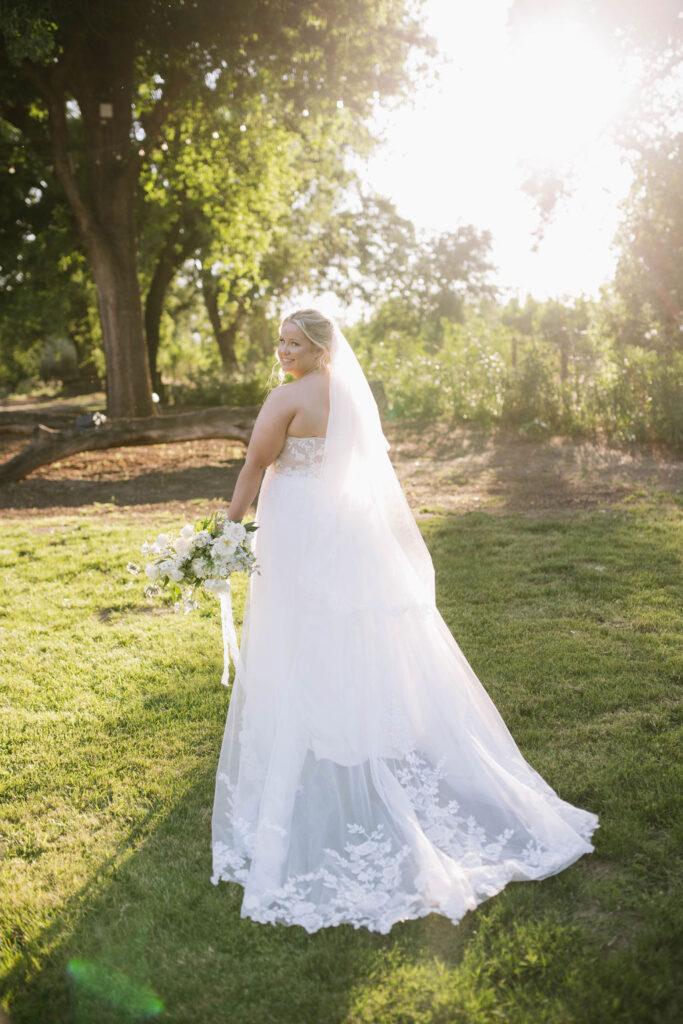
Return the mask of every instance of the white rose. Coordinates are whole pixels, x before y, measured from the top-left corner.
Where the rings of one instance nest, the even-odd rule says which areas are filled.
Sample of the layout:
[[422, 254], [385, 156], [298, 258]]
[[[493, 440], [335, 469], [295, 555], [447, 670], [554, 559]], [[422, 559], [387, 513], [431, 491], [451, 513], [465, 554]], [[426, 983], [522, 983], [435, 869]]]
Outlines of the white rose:
[[236, 543], [223, 535], [213, 542], [212, 549], [215, 557], [222, 560], [231, 559], [236, 549]]
[[187, 556], [192, 549], [193, 545], [193, 540], [189, 537], [180, 535], [174, 542], [173, 546], [178, 555], [182, 557]]
[[153, 581], [159, 578], [160, 574], [159, 567], [154, 563], [149, 563], [145, 568], [145, 572], [150, 581]]
[[177, 566], [173, 566], [169, 571], [168, 574], [171, 580], [178, 583], [182, 582], [184, 578], [184, 574]]
[[223, 533], [237, 544], [241, 544], [245, 537], [247, 532], [244, 526], [238, 522], [228, 522], [225, 527]]
[[194, 535], [194, 527], [190, 524], [185, 524], [180, 532], [180, 536], [186, 539], [191, 539]]
[[151, 546], [151, 550], [155, 553], [159, 553], [166, 548], [169, 544], [169, 535], [161, 533]]

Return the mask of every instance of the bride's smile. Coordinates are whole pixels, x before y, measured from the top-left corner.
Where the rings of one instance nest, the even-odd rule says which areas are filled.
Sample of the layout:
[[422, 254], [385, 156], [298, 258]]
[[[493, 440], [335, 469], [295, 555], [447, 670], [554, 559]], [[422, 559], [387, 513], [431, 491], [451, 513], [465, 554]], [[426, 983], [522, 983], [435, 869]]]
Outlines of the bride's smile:
[[277, 352], [278, 358], [284, 371], [299, 379], [307, 374], [319, 369], [320, 349], [315, 347], [295, 323], [287, 322], [282, 325]]

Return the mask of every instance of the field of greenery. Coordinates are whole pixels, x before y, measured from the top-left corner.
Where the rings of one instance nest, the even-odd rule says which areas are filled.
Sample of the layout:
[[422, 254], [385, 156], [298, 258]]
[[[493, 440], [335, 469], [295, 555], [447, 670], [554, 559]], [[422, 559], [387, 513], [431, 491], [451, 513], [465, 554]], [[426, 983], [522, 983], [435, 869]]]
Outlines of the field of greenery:
[[[645, 498], [609, 510], [543, 517], [478, 513], [422, 520], [421, 527], [436, 563], [439, 605], [448, 624], [509, 725], [524, 754], [563, 797], [600, 815], [595, 852], [542, 883], [514, 883], [455, 926], [437, 915], [395, 926], [387, 937], [346, 926], [309, 935], [301, 929], [261, 925], [240, 917], [241, 888], [210, 883], [210, 822], [215, 772], [230, 693], [220, 683], [222, 647], [215, 605], [179, 617], [163, 602], [147, 599], [125, 565], [165, 521], [141, 522], [105, 505], [94, 515], [5, 521], [0, 548], [5, 585], [0, 615], [2, 766], [0, 818], [0, 926], [3, 975], [0, 1004], [14, 1024], [115, 1024], [153, 1019], [183, 1024], [580, 1024], [671, 1024], [681, 1018], [680, 814], [676, 815], [681, 734], [676, 689], [681, 680], [679, 541], [675, 508], [668, 501]], [[245, 586], [238, 584], [235, 604], [240, 614]]]
[[470, 314], [462, 321], [442, 322], [437, 332], [390, 330], [381, 318], [356, 326], [351, 333], [368, 377], [383, 381], [389, 413], [393, 418], [439, 418], [484, 427], [502, 426], [514, 428], [524, 435], [541, 437], [555, 435], [612, 438], [627, 442], [660, 441], [673, 445], [683, 443], [683, 351], [658, 351], [656, 344], [617, 341], [613, 327], [606, 325], [604, 306], [579, 300], [572, 305], [527, 302], [525, 331], [516, 328], [510, 305], [506, 311], [490, 309], [486, 316]]
[[[625, 329], [618, 322], [615, 299], [535, 302], [464, 308], [457, 317], [439, 318], [436, 312], [423, 321], [401, 302], [389, 301], [346, 331], [368, 378], [381, 384], [384, 416], [394, 420], [444, 420], [487, 429], [502, 427], [536, 438], [560, 435], [633, 442], [683, 444], [683, 351], [653, 329]], [[273, 367], [278, 324], [271, 322], [258, 347], [245, 335], [238, 345], [239, 369], [223, 367], [212, 338], [198, 345], [187, 341], [189, 331], [181, 318], [170, 326], [159, 361], [170, 384], [164, 398], [170, 405], [261, 405]]]

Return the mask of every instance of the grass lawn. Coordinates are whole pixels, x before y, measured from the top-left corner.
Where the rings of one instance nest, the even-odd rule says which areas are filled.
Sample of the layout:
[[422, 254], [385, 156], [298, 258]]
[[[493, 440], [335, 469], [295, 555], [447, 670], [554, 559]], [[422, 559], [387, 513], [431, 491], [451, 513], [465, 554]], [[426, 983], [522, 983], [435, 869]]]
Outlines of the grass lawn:
[[[346, 926], [309, 935], [301, 928], [257, 924], [240, 917], [241, 888], [209, 883], [212, 790], [230, 693], [220, 683], [222, 649], [216, 604], [184, 617], [144, 598], [141, 585], [124, 568], [157, 526], [109, 516], [31, 519], [4, 525], [0, 550], [5, 586], [0, 597], [1, 686], [0, 926], [3, 970], [0, 1003], [14, 1024], [104, 1024], [154, 1019], [183, 1024], [550, 1024], [680, 1021], [683, 1017], [675, 962], [683, 944], [680, 928], [680, 814], [676, 820], [680, 731], [677, 687], [681, 682], [680, 571], [674, 507], [668, 502], [644, 500], [606, 510], [545, 518], [475, 512], [420, 523], [437, 568], [439, 608], [527, 758], [564, 798], [601, 816], [595, 852], [545, 882], [515, 883], [454, 926], [436, 915], [396, 926], [387, 937]], [[241, 581], [234, 604], [239, 617], [245, 589]]]

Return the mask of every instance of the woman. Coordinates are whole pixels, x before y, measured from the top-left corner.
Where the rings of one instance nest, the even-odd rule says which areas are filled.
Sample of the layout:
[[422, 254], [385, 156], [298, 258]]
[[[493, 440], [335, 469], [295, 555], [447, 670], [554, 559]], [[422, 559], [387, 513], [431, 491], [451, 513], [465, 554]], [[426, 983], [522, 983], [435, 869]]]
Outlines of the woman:
[[432, 562], [391, 467], [375, 403], [365, 377], [345, 338], [331, 320], [315, 310], [300, 310], [283, 320], [278, 351], [281, 366], [296, 379], [272, 391], [259, 414], [228, 513], [236, 521], [244, 516], [266, 471], [258, 503], [256, 545], [260, 574], [250, 579], [240, 654], [217, 774], [213, 821], [213, 883], [232, 879], [245, 887], [241, 914], [259, 921], [300, 924], [310, 932], [343, 922], [386, 933], [395, 922], [437, 912], [455, 921], [512, 880], [539, 879], [558, 872], [589, 851], [598, 817], [564, 802], [527, 763], [436, 609]]

